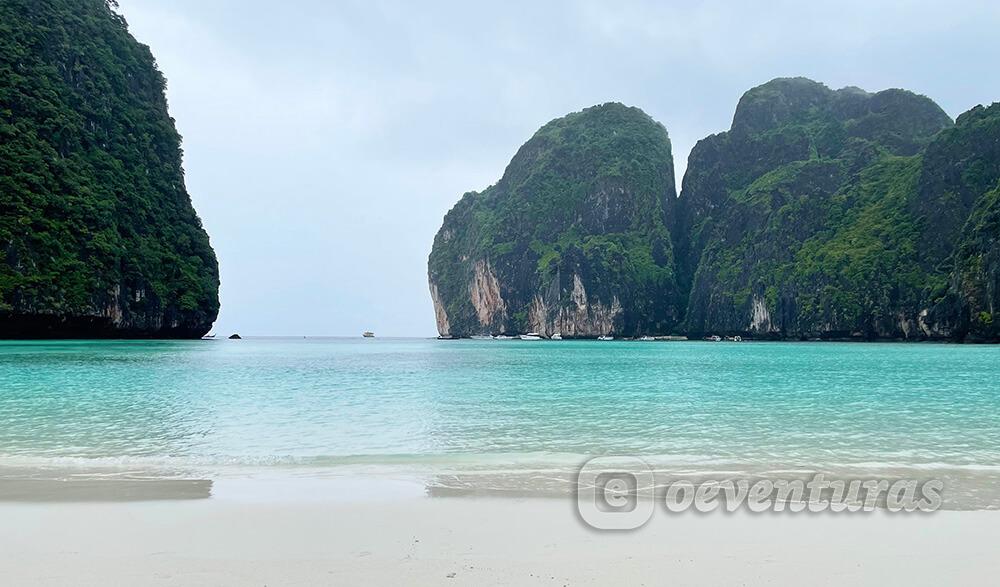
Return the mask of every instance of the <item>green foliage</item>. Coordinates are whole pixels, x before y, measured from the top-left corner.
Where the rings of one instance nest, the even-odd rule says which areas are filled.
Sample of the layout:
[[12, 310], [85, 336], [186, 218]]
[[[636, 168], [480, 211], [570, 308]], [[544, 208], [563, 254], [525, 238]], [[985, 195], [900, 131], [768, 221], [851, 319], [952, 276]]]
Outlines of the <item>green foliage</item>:
[[899, 89], [870, 94], [854, 87], [835, 91], [808, 79], [778, 79], [748, 91], [741, 100], [730, 131], [701, 140], [692, 151], [681, 198], [672, 198], [673, 186], [667, 175], [670, 153], [664, 130], [637, 111], [613, 104], [592, 108], [549, 123], [522, 147], [499, 182], [481, 193], [467, 194], [447, 216], [430, 258], [431, 282], [441, 289], [449, 318], [459, 335], [482, 328], [468, 298], [472, 264], [487, 258], [500, 281], [515, 326], [528, 324], [535, 295], [569, 301], [569, 274], [582, 276], [591, 302], [621, 299], [626, 317], [621, 333], [662, 332], [678, 328], [689, 334], [744, 332], [781, 337], [911, 338], [928, 336], [993, 340], [1000, 338], [995, 312], [1000, 301], [1000, 106], [978, 107], [953, 121], [930, 99]]
[[947, 275], [925, 268], [918, 251], [923, 227], [910, 212], [922, 168], [919, 151], [952, 122], [927, 98], [896, 89], [872, 94], [851, 87], [835, 92], [808, 79], [778, 79], [748, 92], [740, 102], [731, 131], [708, 139], [714, 148], [710, 156], [692, 157], [674, 233], [685, 256], [680, 264], [692, 284], [687, 323], [691, 331], [747, 331], [755, 298], [762, 300], [779, 336], [812, 336], [827, 333], [896, 336], [900, 314], [914, 316], [923, 301], [946, 285]]
[[950, 308], [952, 313], [963, 317], [966, 312], [974, 318], [967, 327], [973, 336], [991, 339], [1000, 337], [1000, 321], [994, 321], [996, 308], [1000, 308], [1000, 182], [996, 187], [982, 195], [977, 201], [962, 232], [953, 261], [955, 290], [953, 298], [959, 300], [958, 306]]
[[20, 315], [100, 316], [119, 297], [129, 319], [151, 334], [158, 316], [192, 335], [210, 326], [218, 311], [218, 266], [209, 241], [185, 191], [181, 160], [180, 138], [167, 111], [163, 79], [150, 52], [129, 35], [124, 20], [102, 0], [6, 0], [0, 4], [0, 247], [7, 260], [0, 265], [0, 310]]
[[[926, 273], [919, 262], [916, 245], [920, 232], [907, 210], [908, 200], [914, 191], [920, 167], [920, 157], [887, 157], [862, 171], [855, 181], [848, 184], [831, 199], [824, 229], [805, 241], [797, 253], [791, 278], [802, 285], [819, 284], [833, 288], [836, 297], [828, 304], [818, 301], [818, 308], [836, 307], [840, 322], [860, 328], [874, 316], [889, 316], [901, 310], [913, 311], [937, 285], [944, 283], [944, 276]], [[829, 312], [821, 310], [811, 314], [803, 313], [802, 320], [810, 324], [827, 320]]]
[[546, 124], [517, 152], [500, 181], [484, 191], [467, 193], [448, 215], [435, 241], [429, 264], [431, 280], [442, 294], [453, 332], [476, 333], [483, 328], [468, 301], [468, 285], [474, 262], [487, 259], [508, 291], [503, 293], [510, 306], [513, 325], [493, 325], [489, 328], [520, 329], [528, 316], [520, 314], [531, 304], [535, 293], [546, 292], [551, 284], [567, 292], [572, 288], [571, 275], [583, 276], [589, 297], [606, 305], [617, 297], [627, 309], [623, 328], [646, 332], [669, 329], [676, 311], [675, 284], [671, 238], [665, 224], [666, 207], [675, 194], [670, 143], [665, 129], [639, 110], [612, 103], [574, 113]]
[[962, 232], [981, 197], [996, 186], [1000, 172], [1000, 103], [987, 108], [979, 106], [960, 116], [955, 126], [941, 133], [926, 150], [918, 195], [912, 207], [912, 212], [918, 220], [933, 228], [934, 238], [929, 238], [920, 243], [922, 253], [930, 262], [941, 263], [954, 252], [956, 243], [962, 239]]

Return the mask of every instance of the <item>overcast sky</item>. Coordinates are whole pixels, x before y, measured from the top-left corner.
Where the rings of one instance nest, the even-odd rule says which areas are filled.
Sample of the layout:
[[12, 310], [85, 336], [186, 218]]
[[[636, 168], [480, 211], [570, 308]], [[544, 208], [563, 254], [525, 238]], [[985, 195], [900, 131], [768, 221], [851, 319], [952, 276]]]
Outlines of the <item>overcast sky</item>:
[[167, 80], [171, 111], [183, 136], [188, 189], [221, 260], [222, 310], [215, 332], [257, 335], [355, 335], [368, 328], [388, 337], [436, 335], [426, 280], [426, 259], [445, 212], [466, 192], [494, 184], [519, 146], [546, 121], [594, 104], [615, 100], [641, 108], [669, 129], [679, 184], [694, 142], [727, 128], [743, 91], [775, 77], [803, 75], [837, 88], [852, 84], [871, 91], [900, 86], [932, 97], [953, 117], [979, 103], [1000, 102], [1000, 2], [770, 2], [765, 9], [750, 2], [404, 2], [300, 0], [118, 0], [135, 37], [150, 46]]

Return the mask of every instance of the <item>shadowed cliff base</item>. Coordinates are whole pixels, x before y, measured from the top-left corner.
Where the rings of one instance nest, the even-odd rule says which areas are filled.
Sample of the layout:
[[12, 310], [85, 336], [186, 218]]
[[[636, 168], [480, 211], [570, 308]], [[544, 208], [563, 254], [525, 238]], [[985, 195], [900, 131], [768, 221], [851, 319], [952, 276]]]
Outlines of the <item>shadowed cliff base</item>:
[[198, 339], [207, 334], [209, 327], [201, 323], [192, 325], [172, 324], [165, 325], [156, 323], [145, 325], [133, 324], [126, 328], [109, 317], [62, 316], [34, 314], [30, 315], [0, 315], [0, 339], [17, 340], [73, 339]]

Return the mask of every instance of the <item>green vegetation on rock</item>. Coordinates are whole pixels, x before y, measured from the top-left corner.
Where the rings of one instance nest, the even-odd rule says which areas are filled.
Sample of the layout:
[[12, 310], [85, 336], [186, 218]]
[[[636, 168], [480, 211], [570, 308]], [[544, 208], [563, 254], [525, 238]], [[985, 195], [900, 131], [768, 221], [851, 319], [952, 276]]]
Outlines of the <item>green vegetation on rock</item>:
[[[520, 150], [500, 182], [482, 193], [467, 194], [446, 217], [430, 259], [431, 288], [441, 333], [460, 336], [485, 332], [566, 331], [583, 306], [607, 311], [612, 297], [621, 307], [612, 324], [595, 317], [569, 334], [737, 334], [768, 338], [939, 339], [997, 340], [1000, 336], [1000, 245], [1000, 105], [977, 107], [953, 122], [931, 99], [903, 90], [887, 90], [872, 94], [853, 87], [835, 91], [805, 78], [776, 79], [745, 93], [738, 106], [730, 130], [701, 140], [692, 150], [681, 196], [674, 198], [666, 133], [639, 111], [609, 104], [551, 122]], [[586, 287], [586, 300], [572, 294], [577, 278]]]
[[950, 286], [942, 296], [934, 297], [931, 317], [953, 331], [955, 336], [976, 340], [1000, 340], [1000, 321], [994, 319], [1000, 310], [1000, 102], [987, 108], [980, 106], [959, 117], [954, 128], [941, 134], [926, 154], [919, 200], [912, 206], [924, 229], [925, 237], [920, 243], [931, 260], [944, 259], [935, 266], [938, 271], [948, 272]]
[[185, 190], [179, 136], [167, 111], [164, 81], [148, 48], [131, 38], [124, 20], [103, 0], [5, 0], [0, 3], [0, 249], [6, 262], [0, 263], [0, 336], [17, 337], [196, 337], [206, 333], [218, 314], [218, 266], [213, 250]]
[[670, 143], [665, 129], [639, 110], [611, 102], [557, 119], [544, 126], [519, 150], [498, 183], [480, 193], [469, 193], [449, 212], [437, 236], [428, 267], [442, 334], [459, 336], [489, 332], [559, 332], [568, 336], [594, 336], [611, 332], [669, 331], [674, 325], [679, 311], [671, 294], [676, 289], [671, 238], [665, 223], [665, 206], [676, 196]]
[[683, 254], [681, 283], [691, 283], [685, 326], [690, 333], [733, 332], [781, 338], [903, 338], [935, 335], [919, 316], [929, 297], [945, 285], [947, 278], [923, 262], [919, 253], [923, 227], [910, 212], [922, 169], [921, 153], [952, 121], [927, 98], [897, 89], [870, 94], [852, 87], [834, 91], [809, 79], [778, 79], [749, 91], [740, 102], [731, 130], [695, 147], [675, 216], [674, 236]]

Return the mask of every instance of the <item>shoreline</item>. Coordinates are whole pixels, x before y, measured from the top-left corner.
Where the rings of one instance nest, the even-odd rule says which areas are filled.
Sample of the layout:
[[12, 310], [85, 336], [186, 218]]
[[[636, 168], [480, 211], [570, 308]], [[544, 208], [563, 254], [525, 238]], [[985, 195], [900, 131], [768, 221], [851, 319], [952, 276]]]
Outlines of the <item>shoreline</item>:
[[[688, 337], [684, 335], [650, 335], [654, 340], [643, 340], [639, 337], [627, 337], [615, 336], [611, 341], [601, 341], [597, 336], [579, 337], [565, 336], [561, 339], [553, 340], [545, 336], [539, 341], [521, 341], [516, 334], [509, 339], [495, 339], [496, 342], [642, 342], [669, 343], [735, 342], [778, 343], [830, 343], [921, 344], [983, 346], [1000, 345], [1000, 339], [955, 338], [951, 337], [909, 339], [905, 338], [825, 337], [755, 337], [747, 333], [718, 335], [724, 340], [714, 341], [704, 337]], [[88, 342], [125, 343], [230, 342], [230, 337], [207, 338], [203, 337], [123, 337], [119, 336], [101, 337], [86, 336], [57, 338], [40, 336], [38, 337], [0, 338], [0, 343], [84, 343]], [[468, 336], [388, 336], [366, 337], [355, 335], [242, 335], [233, 342], [260, 340], [305, 341], [339, 340], [346, 341], [370, 340], [394, 341], [433, 340], [453, 342], [460, 341], [491, 342], [491, 340], [481, 340]], [[734, 336], [742, 337], [741, 341], [725, 340]]]
[[[858, 337], [812, 338], [790, 337], [786, 338], [774, 337], [753, 338], [750, 334], [737, 334], [718, 335], [723, 339], [716, 341], [705, 338], [685, 338], [655, 335], [652, 340], [642, 340], [638, 337], [616, 337], [609, 341], [600, 341], [598, 337], [576, 337], [564, 336], [560, 339], [554, 340], [544, 337], [539, 341], [522, 341], [522, 342], [633, 342], [654, 343], [714, 343], [718, 342], [757, 343], [841, 343], [864, 344], [918, 344], [987, 346], [1000, 344], [1000, 339], [936, 338], [909, 339], [903, 338], [868, 338]], [[479, 340], [469, 336], [428, 337], [429, 340], [491, 342], [491, 340]], [[511, 339], [495, 339], [496, 342], [520, 342], [518, 335], [511, 335]], [[737, 341], [727, 340], [726, 337], [741, 336], [743, 340]], [[263, 336], [252, 336], [247, 338], [267, 339], [273, 337]], [[410, 337], [399, 337], [395, 340], [404, 340]]]
[[[58, 476], [51, 471], [13, 473], [0, 467], [0, 505], [39, 504], [105, 504], [195, 502], [236, 502], [266, 504], [285, 501], [337, 503], [409, 500], [480, 500], [503, 501], [537, 500], [576, 503], [578, 492], [589, 487], [583, 477], [542, 475], [545, 481], [539, 481], [539, 473], [440, 474], [405, 472], [362, 473], [328, 469], [245, 470], [238, 474], [169, 476], [137, 471], [62, 471]], [[995, 488], [1000, 479], [994, 470], [963, 477], [951, 475], [918, 475], [884, 471], [867, 474], [808, 473], [787, 471], [788, 475], [732, 474], [670, 474], [650, 472], [651, 488], [655, 507], [663, 507], [668, 488], [673, 484], [695, 487], [729, 482], [745, 484], [772, 483], [769, 495], [774, 495], [775, 482], [798, 483], [806, 487], [812, 478], [847, 484], [886, 479], [887, 486], [897, 482], [912, 482], [915, 491], [932, 480], [940, 483], [936, 504], [926, 513], [1000, 511], [1000, 498]], [[813, 500], [827, 500], [834, 494], [828, 489], [812, 498], [806, 493], [773, 500], [784, 504], [779, 511], [810, 507]], [[745, 510], [748, 504], [734, 495], [736, 511]], [[885, 511], [884, 493], [876, 503], [875, 511]], [[853, 511], [845, 515], [870, 513]]]

